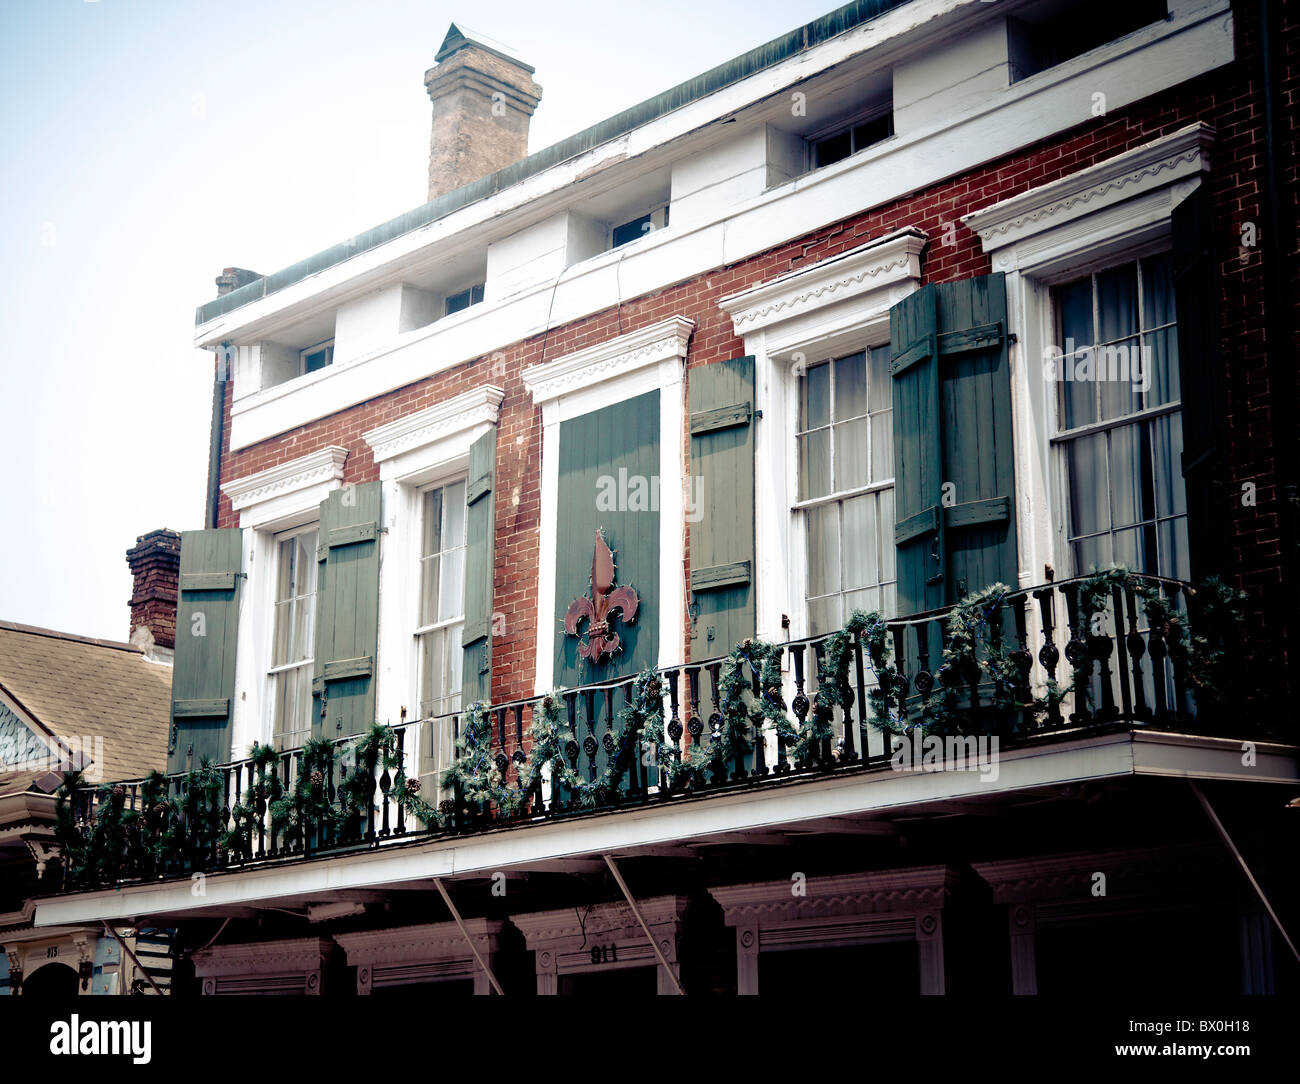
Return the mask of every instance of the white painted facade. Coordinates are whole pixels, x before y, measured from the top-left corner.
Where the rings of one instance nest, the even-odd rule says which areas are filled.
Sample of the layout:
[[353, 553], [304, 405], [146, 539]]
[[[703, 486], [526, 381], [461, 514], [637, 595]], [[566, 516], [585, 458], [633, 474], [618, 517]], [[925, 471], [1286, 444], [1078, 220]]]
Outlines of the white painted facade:
[[[1233, 60], [1232, 20], [1226, 0], [1170, 0], [1170, 18], [1016, 83], [984, 85], [997, 34], [981, 26], [1002, 21], [1005, 14], [976, 0], [917, 0], [789, 60], [681, 108], [575, 158], [195, 328], [199, 347], [237, 346], [231, 448], [243, 447], [617, 303], [747, 257], [853, 214], [878, 206], [1090, 120], [1099, 90], [1112, 111]], [[363, 356], [272, 386], [255, 344], [276, 339], [287, 328], [326, 324], [345, 303], [389, 285], [415, 281], [439, 261], [480, 259], [497, 247], [484, 303], [424, 326], [396, 332]], [[789, 91], [800, 85], [815, 108], [817, 86], [830, 108], [847, 76], [845, 62], [865, 54], [873, 68], [891, 69], [905, 110], [895, 136], [838, 163], [780, 182], [795, 166], [790, 144], [767, 129], [790, 118]], [[671, 167], [674, 190], [686, 200], [686, 214], [631, 246], [571, 260], [589, 248], [590, 237], [569, 220], [585, 201], [665, 166]], [[962, 41], [948, 64], [932, 64], [927, 58], [936, 34]], [[543, 257], [551, 275], [526, 286], [524, 251]], [[699, 172], [708, 161], [717, 164], [713, 182]]]

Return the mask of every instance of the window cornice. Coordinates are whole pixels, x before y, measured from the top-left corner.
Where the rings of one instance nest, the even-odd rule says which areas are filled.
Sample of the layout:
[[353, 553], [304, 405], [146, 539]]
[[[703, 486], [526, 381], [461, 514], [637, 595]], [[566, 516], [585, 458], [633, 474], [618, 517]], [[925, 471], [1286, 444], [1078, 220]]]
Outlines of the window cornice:
[[960, 219], [980, 237], [984, 250], [991, 253], [1044, 232], [1070, 224], [1104, 209], [1197, 176], [1209, 168], [1209, 151], [1215, 139], [1215, 129], [1202, 121], [1171, 134], [1050, 183], [1044, 184], [965, 216]]
[[920, 256], [929, 238], [923, 231], [909, 227], [809, 267], [800, 269], [722, 299], [718, 306], [731, 316], [736, 335], [743, 335], [778, 324], [830, 304], [865, 295], [920, 276]]

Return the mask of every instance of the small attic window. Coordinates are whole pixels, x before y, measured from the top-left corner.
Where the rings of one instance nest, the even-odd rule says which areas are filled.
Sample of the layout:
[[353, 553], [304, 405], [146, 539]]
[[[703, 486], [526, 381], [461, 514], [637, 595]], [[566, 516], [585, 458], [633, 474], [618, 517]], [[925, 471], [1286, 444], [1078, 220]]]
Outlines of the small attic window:
[[611, 232], [611, 248], [616, 248], [638, 239], [654, 230], [666, 227], [668, 223], [669, 211], [668, 205], [665, 204], [642, 215], [614, 227]]
[[888, 138], [894, 134], [892, 109], [887, 109], [872, 116], [862, 119], [829, 134], [810, 140], [813, 168], [820, 168], [842, 160], [863, 149]]
[[1168, 14], [1166, 0], [1040, 0], [1007, 20], [1011, 81], [1016, 82], [1074, 58], [1153, 23], [1166, 19]]
[[317, 371], [333, 363], [334, 351], [334, 340], [330, 339], [300, 351], [301, 374], [305, 374]]
[[479, 283], [446, 298], [445, 305], [445, 315], [450, 315], [482, 302], [484, 298], [484, 283]]

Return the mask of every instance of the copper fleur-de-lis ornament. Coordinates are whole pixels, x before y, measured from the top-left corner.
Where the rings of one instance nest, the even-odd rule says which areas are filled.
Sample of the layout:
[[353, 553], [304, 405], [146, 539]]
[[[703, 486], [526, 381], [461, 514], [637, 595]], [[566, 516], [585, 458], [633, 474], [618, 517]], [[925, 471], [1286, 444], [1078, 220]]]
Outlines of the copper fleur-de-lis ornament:
[[592, 662], [599, 662], [621, 650], [620, 638], [611, 628], [613, 610], [620, 610], [624, 621], [631, 622], [635, 617], [639, 604], [639, 599], [634, 589], [629, 586], [614, 587], [615, 565], [612, 552], [605, 541], [601, 529], [596, 530], [591, 579], [591, 597], [581, 597], [574, 600], [567, 609], [564, 620], [565, 634], [579, 636], [579, 623], [585, 618], [589, 623], [586, 631], [587, 641], [579, 643], [579, 656]]

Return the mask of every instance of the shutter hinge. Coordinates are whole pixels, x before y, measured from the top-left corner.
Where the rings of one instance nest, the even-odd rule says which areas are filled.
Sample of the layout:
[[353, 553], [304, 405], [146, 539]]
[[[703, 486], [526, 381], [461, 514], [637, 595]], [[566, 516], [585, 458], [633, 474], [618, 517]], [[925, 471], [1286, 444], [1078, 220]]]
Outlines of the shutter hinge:
[[757, 409], [752, 413], [754, 418], [758, 419], [763, 417], [763, 412], [761, 409]]
[[1007, 334], [1006, 338], [1007, 344], [1014, 344], [1018, 342], [1018, 337], [1016, 333], [1012, 332]]

